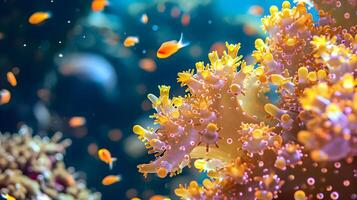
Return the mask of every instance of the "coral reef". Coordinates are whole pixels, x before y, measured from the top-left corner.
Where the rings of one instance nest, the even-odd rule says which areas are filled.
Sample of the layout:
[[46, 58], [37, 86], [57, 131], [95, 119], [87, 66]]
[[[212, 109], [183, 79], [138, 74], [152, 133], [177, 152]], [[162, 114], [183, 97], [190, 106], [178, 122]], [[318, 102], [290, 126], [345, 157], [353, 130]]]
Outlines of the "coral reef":
[[63, 155], [66, 148], [72, 143], [67, 139], [61, 141], [63, 135], [57, 131], [51, 138], [35, 136], [32, 135], [32, 130], [23, 124], [18, 133], [14, 134], [6, 133], [0, 133], [0, 192], [4, 194], [9, 194], [19, 200], [45, 200], [49, 199], [70, 200], [74, 199], [85, 200], [100, 200], [102, 196], [98, 193], [94, 193], [87, 189], [84, 181], [77, 176], [73, 169], [66, 169], [63, 159]]
[[[150, 153], [155, 154], [156, 159], [148, 164], [138, 165], [139, 169], [146, 177], [148, 173], [155, 173], [161, 178], [178, 174], [194, 160], [194, 166], [202, 172], [206, 172], [209, 178], [203, 181], [202, 187], [194, 180], [187, 186], [181, 185], [174, 192], [183, 199], [252, 199], [267, 200], [275, 198], [292, 199], [323, 199], [327, 195], [332, 199], [356, 199], [357, 183], [353, 166], [357, 166], [353, 158], [357, 152], [357, 29], [355, 13], [349, 11], [356, 9], [355, 1], [342, 1], [345, 6], [330, 7], [323, 1], [317, 1], [320, 19], [315, 23], [304, 1], [299, 1], [294, 8], [288, 1], [283, 2], [281, 11], [277, 6], [271, 6], [269, 16], [262, 18], [263, 30], [268, 36], [264, 39], [256, 39], [255, 44], [256, 49], [252, 55], [256, 60], [248, 65], [238, 54], [240, 45], [227, 44], [227, 50], [221, 58], [215, 51], [208, 55], [210, 63], [206, 65], [202, 62], [196, 63], [196, 72], [190, 70], [178, 73], [178, 81], [182, 87], [187, 87], [185, 97], [169, 97], [170, 86], [159, 86], [160, 96], [147, 95], [157, 113], [151, 116], [159, 126], [156, 130], [135, 125], [132, 129], [146, 145]], [[340, 12], [349, 13], [349, 17], [342, 21]], [[271, 100], [272, 95], [278, 97], [278, 103]], [[328, 1], [337, 4], [341, 1]]]

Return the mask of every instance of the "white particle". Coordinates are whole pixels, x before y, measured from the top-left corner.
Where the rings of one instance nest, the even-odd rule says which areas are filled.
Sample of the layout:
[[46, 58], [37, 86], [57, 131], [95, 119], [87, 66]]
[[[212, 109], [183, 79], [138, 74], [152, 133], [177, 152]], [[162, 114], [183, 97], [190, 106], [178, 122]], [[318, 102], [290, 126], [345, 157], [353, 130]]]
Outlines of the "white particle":
[[63, 57], [63, 54], [59, 53], [61, 54], [57, 55], [61, 58]]

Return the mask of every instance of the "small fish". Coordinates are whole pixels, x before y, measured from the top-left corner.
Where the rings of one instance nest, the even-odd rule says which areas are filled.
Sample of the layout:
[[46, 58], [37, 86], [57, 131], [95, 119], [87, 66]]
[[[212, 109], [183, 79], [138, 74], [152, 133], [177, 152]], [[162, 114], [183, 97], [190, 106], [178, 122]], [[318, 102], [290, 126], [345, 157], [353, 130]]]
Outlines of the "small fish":
[[122, 180], [120, 179], [122, 179], [120, 175], [109, 175], [105, 177], [104, 177], [102, 181], [102, 184], [106, 186], [111, 185], [120, 181]]
[[109, 168], [112, 169], [113, 165], [113, 161], [114, 163], [117, 159], [111, 156], [111, 155], [110, 151], [104, 148], [98, 150], [98, 155], [99, 159], [107, 164], [109, 164]]
[[93, 0], [91, 6], [93, 12], [99, 12], [103, 11], [105, 7], [109, 5], [108, 1], [106, 0]]
[[179, 41], [173, 40], [162, 43], [160, 47], [157, 52], [157, 57], [162, 59], [163, 58], [167, 58], [174, 54], [180, 49], [184, 47], [189, 45], [191, 43], [187, 42], [183, 43], [183, 35], [181, 32], [181, 36]]
[[149, 58], [144, 58], [140, 60], [139, 63], [140, 68], [148, 72], [152, 72], [156, 70], [157, 67], [155, 61], [153, 59]]
[[149, 19], [146, 13], [144, 13], [141, 17], [140, 21], [144, 24], [147, 24], [149, 20]]
[[130, 47], [135, 46], [135, 44], [139, 43], [139, 38], [134, 36], [128, 36], [124, 41], [124, 43], [123, 43], [125, 47]]
[[17, 199], [12, 196], [8, 194], [1, 194], [0, 196], [0, 200], [15, 200]]
[[13, 72], [7, 72], [7, 79], [10, 85], [14, 87], [17, 85], [17, 81], [15, 76]]
[[11, 94], [8, 90], [4, 89], [0, 90], [0, 105], [6, 104], [9, 103], [9, 102], [11, 98]]
[[50, 18], [51, 18], [52, 14], [49, 12], [36, 12], [34, 13], [29, 17], [28, 22], [33, 25], [37, 25], [40, 24], [46, 20]]
[[87, 120], [83, 117], [77, 116], [75, 116], [71, 118], [68, 123], [70, 124], [68, 125], [72, 128], [75, 128], [85, 125], [86, 121]]

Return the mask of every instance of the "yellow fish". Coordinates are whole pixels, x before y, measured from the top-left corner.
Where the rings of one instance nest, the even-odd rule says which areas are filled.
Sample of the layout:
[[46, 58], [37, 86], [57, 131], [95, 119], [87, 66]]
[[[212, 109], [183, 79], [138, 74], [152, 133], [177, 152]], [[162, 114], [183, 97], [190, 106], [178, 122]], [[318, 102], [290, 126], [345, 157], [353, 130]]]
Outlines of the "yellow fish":
[[161, 59], [163, 58], [167, 58], [174, 54], [175, 53], [180, 49], [184, 47], [189, 45], [190, 43], [188, 42], [184, 43], [183, 40], [183, 35], [181, 32], [181, 36], [179, 41], [173, 40], [162, 43], [160, 47], [157, 52], [157, 57]]

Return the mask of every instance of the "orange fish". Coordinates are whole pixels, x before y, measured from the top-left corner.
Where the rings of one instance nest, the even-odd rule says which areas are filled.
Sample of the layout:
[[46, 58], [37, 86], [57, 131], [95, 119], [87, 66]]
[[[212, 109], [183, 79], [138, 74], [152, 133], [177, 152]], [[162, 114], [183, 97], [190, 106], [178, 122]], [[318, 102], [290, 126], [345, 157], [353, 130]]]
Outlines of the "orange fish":
[[128, 36], [124, 41], [124, 43], [123, 43], [125, 47], [130, 47], [135, 46], [135, 44], [139, 43], [139, 38], [134, 36]]
[[70, 127], [75, 128], [85, 125], [86, 121], [87, 120], [83, 117], [77, 116], [73, 117], [68, 121], [70, 122], [68, 122]]
[[162, 59], [163, 58], [167, 58], [174, 54], [175, 53], [180, 49], [184, 47], [189, 45], [190, 43], [188, 42], [184, 43], [183, 40], [183, 35], [181, 32], [181, 36], [179, 41], [173, 40], [162, 43], [160, 47], [157, 52], [157, 57]]
[[109, 175], [105, 177], [104, 177], [102, 181], [102, 184], [106, 186], [111, 185], [115, 183], [120, 181], [121, 180], [121, 176], [119, 175]]
[[36, 12], [34, 13], [29, 17], [28, 22], [33, 25], [37, 25], [43, 22], [51, 17], [53, 15], [49, 12]]
[[11, 98], [11, 94], [8, 90], [4, 89], [3, 88], [0, 92], [0, 105], [6, 104], [9, 103], [9, 102]]
[[104, 148], [98, 150], [98, 155], [99, 159], [107, 164], [109, 164], [109, 168], [112, 169], [113, 165], [113, 161], [114, 163], [117, 159], [111, 156], [111, 155], [110, 151]]
[[14, 73], [10, 72], [7, 72], [7, 79], [10, 85], [14, 87], [17, 85], [17, 81], [15, 76]]
[[149, 19], [146, 13], [144, 13], [141, 17], [140, 21], [144, 24], [147, 24], [149, 20]]
[[103, 11], [106, 6], [109, 5], [108, 1], [106, 0], [93, 0], [91, 5], [92, 11], [96, 12], [100, 12]]

